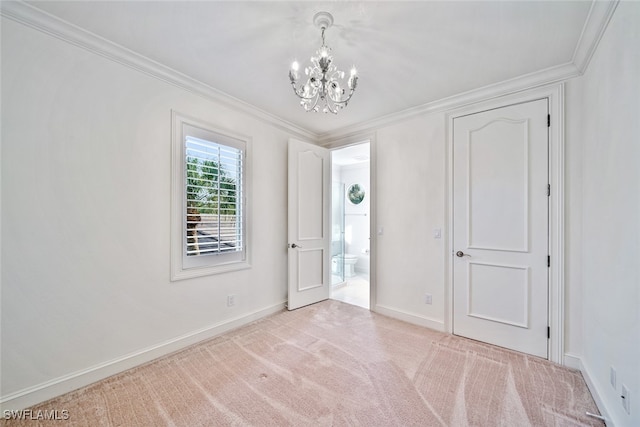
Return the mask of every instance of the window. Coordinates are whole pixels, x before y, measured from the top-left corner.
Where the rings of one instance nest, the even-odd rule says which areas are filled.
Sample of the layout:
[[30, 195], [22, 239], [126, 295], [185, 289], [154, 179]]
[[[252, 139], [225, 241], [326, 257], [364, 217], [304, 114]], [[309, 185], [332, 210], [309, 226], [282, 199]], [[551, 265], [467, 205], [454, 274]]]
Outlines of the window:
[[247, 201], [247, 152], [249, 148], [249, 138], [215, 130], [211, 125], [173, 113], [173, 120], [172, 231], [172, 280], [176, 280], [224, 272], [249, 267], [247, 246], [248, 240]]

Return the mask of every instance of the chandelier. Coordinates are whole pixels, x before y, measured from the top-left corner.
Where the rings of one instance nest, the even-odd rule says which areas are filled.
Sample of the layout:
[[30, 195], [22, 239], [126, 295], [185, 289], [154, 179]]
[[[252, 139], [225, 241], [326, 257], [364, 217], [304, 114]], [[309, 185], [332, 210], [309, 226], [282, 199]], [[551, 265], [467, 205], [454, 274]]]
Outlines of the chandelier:
[[323, 112], [337, 114], [339, 110], [343, 109], [351, 98], [356, 88], [358, 79], [356, 68], [352, 67], [348, 79], [345, 84], [345, 72], [337, 69], [333, 62], [333, 58], [331, 54], [331, 48], [325, 45], [325, 30], [333, 24], [333, 16], [327, 12], [318, 12], [313, 19], [314, 25], [321, 30], [322, 45], [311, 58], [311, 66], [305, 67], [304, 72], [306, 80], [298, 84], [300, 76], [298, 61], [294, 61], [289, 72], [290, 81], [295, 94], [301, 99], [300, 103], [306, 111], [319, 112], [321, 107]]

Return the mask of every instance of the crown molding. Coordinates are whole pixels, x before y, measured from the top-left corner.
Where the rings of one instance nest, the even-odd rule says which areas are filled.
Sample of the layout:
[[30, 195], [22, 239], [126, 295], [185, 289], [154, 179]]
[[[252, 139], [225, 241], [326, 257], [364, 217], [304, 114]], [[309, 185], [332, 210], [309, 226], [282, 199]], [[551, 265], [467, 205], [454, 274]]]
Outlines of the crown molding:
[[234, 97], [170, 68], [43, 11], [21, 1], [0, 1], [0, 14], [6, 17], [131, 68], [208, 99], [245, 113], [303, 139], [323, 145], [329, 145], [333, 142], [365, 133], [370, 133], [382, 127], [391, 125], [423, 114], [441, 112], [497, 97], [567, 80], [582, 75], [585, 71], [620, 0], [604, 1], [593, 1], [571, 61], [567, 63], [531, 73], [407, 109], [353, 125], [323, 133], [316, 133], [301, 127]]
[[572, 58], [572, 62], [576, 65], [581, 75], [585, 72], [592, 58], [614, 12], [618, 6], [619, 0], [613, 0], [611, 1], [593, 1]]
[[334, 142], [360, 134], [373, 132], [377, 129], [397, 123], [422, 114], [441, 112], [482, 101], [547, 85], [564, 81], [584, 74], [618, 4], [620, 0], [601, 1], [593, 0], [581, 34], [570, 62], [531, 73], [438, 100], [357, 124], [317, 135], [321, 145], [329, 145]]
[[86, 50], [158, 79], [164, 82], [249, 115], [289, 133], [313, 141], [317, 141], [317, 134], [296, 125], [250, 104], [225, 93], [162, 64], [59, 18], [21, 1], [0, 1], [0, 15]]
[[479, 102], [563, 81], [581, 75], [574, 63], [567, 63], [493, 84], [414, 107], [371, 120], [319, 135], [320, 145], [329, 145], [333, 142], [365, 133], [370, 133], [382, 127], [388, 126], [424, 114], [442, 112]]

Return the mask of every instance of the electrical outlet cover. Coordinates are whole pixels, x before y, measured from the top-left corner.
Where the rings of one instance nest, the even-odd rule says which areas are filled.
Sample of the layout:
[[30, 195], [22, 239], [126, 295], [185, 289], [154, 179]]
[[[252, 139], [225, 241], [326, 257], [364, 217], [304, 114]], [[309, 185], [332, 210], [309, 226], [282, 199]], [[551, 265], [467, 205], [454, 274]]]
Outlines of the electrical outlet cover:
[[622, 404], [627, 414], [630, 414], [630, 394], [628, 389], [623, 383], [622, 388], [621, 396], [622, 400]]

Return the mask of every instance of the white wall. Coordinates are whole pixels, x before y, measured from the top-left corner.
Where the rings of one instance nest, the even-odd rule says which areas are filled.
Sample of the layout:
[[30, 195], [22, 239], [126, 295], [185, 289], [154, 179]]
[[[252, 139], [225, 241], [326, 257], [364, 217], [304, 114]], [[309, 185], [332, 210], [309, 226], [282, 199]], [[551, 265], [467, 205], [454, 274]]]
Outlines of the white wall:
[[347, 194], [345, 194], [345, 241], [346, 252], [358, 256], [358, 260], [355, 266], [356, 270], [361, 272], [368, 273], [370, 266], [370, 259], [369, 255], [370, 245], [369, 241], [370, 233], [370, 208], [371, 190], [370, 183], [369, 162], [350, 165], [345, 165], [340, 168], [340, 179], [345, 185], [346, 193], [348, 193], [349, 187], [354, 184], [359, 184], [365, 191], [365, 196], [362, 202], [356, 205], [352, 204], [348, 199]]
[[[582, 364], [616, 426], [640, 426], [640, 49], [640, 3], [620, 2], [584, 76], [569, 82], [567, 94], [568, 122], [573, 121], [567, 141], [569, 184], [571, 193], [567, 231], [570, 242], [568, 256], [571, 266], [567, 280], [580, 302], [572, 303], [572, 321], [580, 322], [581, 342], [575, 349], [581, 356]], [[631, 416], [623, 412], [620, 396], [622, 382], [631, 390]], [[612, 365], [617, 371], [618, 386], [615, 390], [609, 383], [609, 369]]]
[[[286, 297], [286, 203], [287, 143], [289, 135], [275, 127], [17, 23], [2, 18], [2, 243], [1, 386], [3, 398], [74, 374], [211, 327], [280, 308]], [[253, 138], [253, 192], [250, 202], [253, 206], [253, 267], [249, 270], [170, 283], [169, 278], [170, 150], [171, 109]], [[226, 308], [227, 294], [236, 294], [236, 307]]]
[[[442, 228], [445, 222], [446, 206], [446, 149], [444, 113], [422, 115], [403, 122], [378, 129], [376, 134], [377, 154], [376, 175], [377, 227], [383, 227], [383, 234], [376, 237], [377, 261], [376, 307], [378, 311], [444, 331], [445, 299], [445, 256], [444, 239], [433, 239], [433, 229]], [[424, 301], [426, 292], [432, 295], [433, 305], [426, 305]]]
[[577, 358], [582, 354], [582, 240], [582, 211], [581, 207], [582, 193], [582, 155], [583, 149], [580, 141], [583, 124], [581, 118], [582, 93], [571, 81], [565, 84], [565, 183], [565, 228], [564, 232], [565, 244], [565, 354]]

